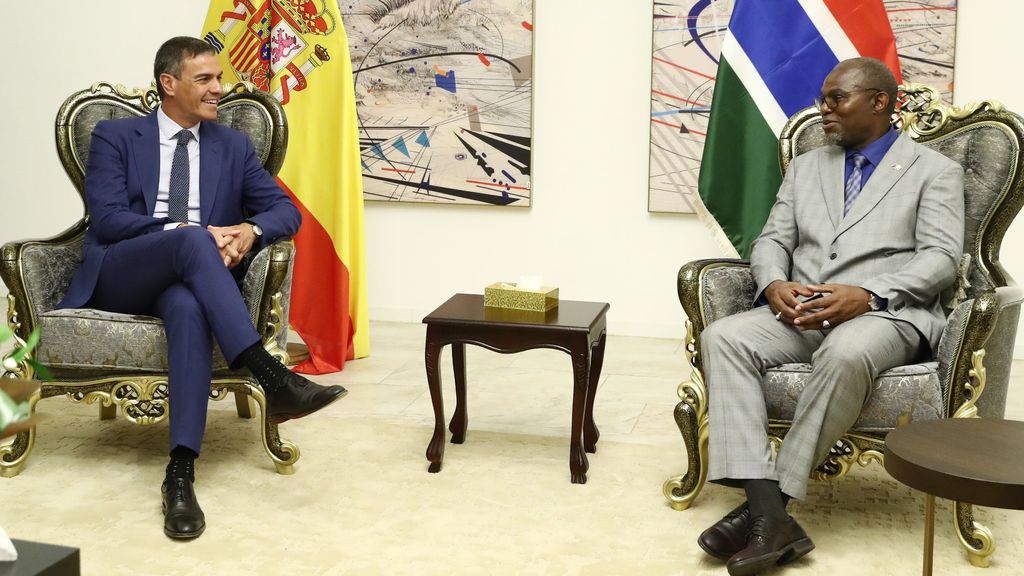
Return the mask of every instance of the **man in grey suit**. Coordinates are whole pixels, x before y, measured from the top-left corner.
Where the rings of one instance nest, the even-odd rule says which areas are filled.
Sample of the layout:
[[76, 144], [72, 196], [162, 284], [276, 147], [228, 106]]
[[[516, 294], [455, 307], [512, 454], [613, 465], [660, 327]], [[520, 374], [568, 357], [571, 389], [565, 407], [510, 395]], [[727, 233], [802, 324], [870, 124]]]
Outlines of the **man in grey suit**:
[[[827, 77], [817, 102], [830, 144], [795, 158], [786, 173], [765, 227], [751, 249], [751, 270], [758, 288], [754, 309], [713, 322], [701, 334], [701, 347], [709, 395], [709, 481], [744, 488], [748, 501], [702, 533], [698, 542], [707, 553], [725, 560], [732, 576], [754, 574], [805, 555], [815, 546], [784, 507], [790, 498], [804, 499], [809, 474], [826, 456], [831, 446], [854, 424], [878, 374], [886, 369], [931, 358], [946, 322], [939, 293], [953, 283], [962, 250], [964, 222], [963, 173], [960, 165], [893, 130], [889, 121], [896, 102], [896, 81], [886, 65], [875, 59], [860, 58], [841, 62]], [[768, 421], [761, 381], [766, 369], [780, 364], [810, 362], [813, 370], [799, 398], [792, 427], [774, 461], [767, 437]]]

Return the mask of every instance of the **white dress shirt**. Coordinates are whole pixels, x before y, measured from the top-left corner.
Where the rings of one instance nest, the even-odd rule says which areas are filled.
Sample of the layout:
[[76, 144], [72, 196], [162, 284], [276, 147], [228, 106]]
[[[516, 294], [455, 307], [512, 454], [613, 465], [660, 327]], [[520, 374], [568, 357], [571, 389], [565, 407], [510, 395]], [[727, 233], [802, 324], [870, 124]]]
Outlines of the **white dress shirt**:
[[[160, 171], [158, 185], [158, 192], [153, 215], [159, 218], [168, 216], [168, 198], [172, 165], [175, 150], [178, 144], [177, 135], [184, 127], [180, 126], [163, 112], [162, 108], [158, 108], [157, 115], [160, 144]], [[200, 158], [199, 135], [199, 123], [187, 129], [193, 133], [194, 139], [187, 144], [187, 148], [189, 160], [189, 176], [188, 225], [200, 225], [200, 204], [199, 181]], [[164, 226], [165, 230], [176, 228], [180, 223], [169, 223]]]

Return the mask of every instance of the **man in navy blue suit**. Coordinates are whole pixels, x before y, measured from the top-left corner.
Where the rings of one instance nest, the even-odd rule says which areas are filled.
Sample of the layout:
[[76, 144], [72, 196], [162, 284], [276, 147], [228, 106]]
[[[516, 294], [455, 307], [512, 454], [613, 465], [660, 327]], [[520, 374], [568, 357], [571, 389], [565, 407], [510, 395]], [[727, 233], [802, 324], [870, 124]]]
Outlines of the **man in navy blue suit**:
[[205, 518], [193, 490], [194, 468], [204, 433], [212, 364], [213, 337], [233, 369], [247, 368], [267, 393], [270, 416], [275, 423], [305, 416], [344, 396], [343, 386], [321, 386], [293, 373], [267, 353], [245, 307], [234, 273], [245, 254], [296, 233], [302, 220], [297, 209], [261, 164], [247, 135], [215, 123], [220, 98], [222, 70], [213, 47], [195, 38], [179, 37], [166, 41], [157, 52], [153, 69], [162, 105], [146, 117], [98, 122], [93, 134], [86, 178], [86, 194], [91, 221], [85, 240], [82, 260], [60, 308], [89, 307], [120, 313], [153, 315], [163, 319], [167, 334], [170, 405], [170, 458], [162, 488], [166, 535], [173, 538], [195, 538], [205, 530]]

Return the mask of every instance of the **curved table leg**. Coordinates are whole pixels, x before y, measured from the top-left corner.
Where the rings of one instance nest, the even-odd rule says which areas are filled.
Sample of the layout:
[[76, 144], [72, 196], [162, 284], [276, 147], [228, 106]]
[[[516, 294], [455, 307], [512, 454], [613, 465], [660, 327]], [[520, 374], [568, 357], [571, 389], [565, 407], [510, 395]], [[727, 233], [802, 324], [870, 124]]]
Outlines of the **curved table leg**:
[[457, 342], [451, 344], [456, 394], [456, 407], [448, 428], [452, 434], [451, 443], [456, 444], [461, 444], [465, 441], [465, 437], [468, 425], [466, 385], [465, 343]]
[[572, 355], [574, 378], [574, 390], [573, 395], [569, 461], [571, 476], [571, 482], [575, 484], [585, 484], [587, 480], [586, 472], [590, 466], [582, 443], [583, 425], [585, 414], [585, 406], [587, 401], [588, 383], [590, 372], [590, 348], [584, 340], [582, 350], [574, 348]]
[[425, 349], [425, 365], [427, 380], [435, 417], [435, 426], [433, 435], [426, 451], [426, 457], [431, 462], [427, 470], [431, 473], [436, 473], [441, 470], [445, 444], [444, 413], [442, 392], [440, 382], [439, 359], [441, 348], [440, 342], [428, 327]]
[[593, 413], [596, 391], [600, 381], [600, 375], [603, 365], [603, 361], [606, 339], [606, 332], [602, 332], [597, 345], [592, 348], [588, 384], [588, 389], [583, 434], [585, 452], [595, 453], [597, 444], [600, 434], [593, 417]]

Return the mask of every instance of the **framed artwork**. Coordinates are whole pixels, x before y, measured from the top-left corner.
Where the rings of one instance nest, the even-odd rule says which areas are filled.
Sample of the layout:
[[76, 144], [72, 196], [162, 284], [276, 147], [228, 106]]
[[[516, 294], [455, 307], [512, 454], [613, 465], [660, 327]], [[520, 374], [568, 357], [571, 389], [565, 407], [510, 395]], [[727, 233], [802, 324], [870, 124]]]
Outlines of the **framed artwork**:
[[533, 0], [340, 0], [341, 9], [349, 42], [357, 104], [365, 200], [507, 206], [530, 206], [531, 200]]
[[[650, 212], [695, 213], [694, 202], [698, 196], [697, 182], [712, 100], [718, 59], [735, 0], [654, 0], [653, 11], [650, 164], [648, 207]], [[939, 89], [947, 102], [951, 101], [953, 78], [956, 2], [952, 0], [884, 0], [884, 4], [895, 38], [904, 82], [923, 83]]]

